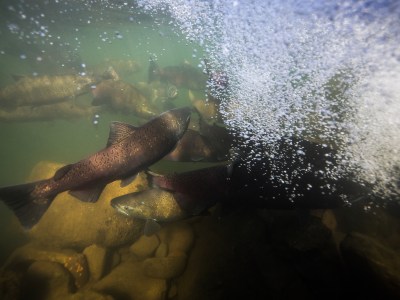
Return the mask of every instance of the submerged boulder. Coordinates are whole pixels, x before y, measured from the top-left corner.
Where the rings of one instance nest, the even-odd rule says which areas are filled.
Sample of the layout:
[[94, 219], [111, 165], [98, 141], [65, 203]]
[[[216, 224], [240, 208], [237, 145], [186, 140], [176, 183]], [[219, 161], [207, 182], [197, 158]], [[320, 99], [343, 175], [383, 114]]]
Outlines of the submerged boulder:
[[113, 271], [95, 284], [92, 288], [96, 291], [111, 295], [118, 299], [123, 297], [127, 299], [156, 300], [163, 300], [167, 294], [167, 285], [165, 280], [147, 277], [143, 271], [142, 262], [126, 261], [117, 266]]
[[[119, 214], [111, 207], [110, 203], [111, 199], [124, 194], [135, 192], [143, 186], [147, 184], [145, 176], [138, 175], [134, 182], [125, 187], [121, 188], [119, 181], [112, 182], [106, 186], [97, 203], [89, 203], [83, 202], [70, 195], [66, 192], [61, 193], [56, 197], [51, 205], [40, 221], [30, 230], [29, 235], [34, 241], [50, 246], [65, 248], [75, 248], [82, 249], [93, 244], [96, 244], [103, 247], [115, 247], [132, 242], [139, 237], [142, 231], [143, 223], [142, 221], [132, 219]], [[61, 167], [61, 164], [50, 162], [40, 162], [35, 166], [29, 179], [32, 181], [52, 177], [55, 171]]]
[[341, 252], [344, 259], [354, 278], [356, 278], [368, 287], [373, 289], [377, 296], [382, 299], [400, 299], [400, 259], [398, 250], [392, 249], [374, 238], [355, 232], [347, 235], [340, 245]]

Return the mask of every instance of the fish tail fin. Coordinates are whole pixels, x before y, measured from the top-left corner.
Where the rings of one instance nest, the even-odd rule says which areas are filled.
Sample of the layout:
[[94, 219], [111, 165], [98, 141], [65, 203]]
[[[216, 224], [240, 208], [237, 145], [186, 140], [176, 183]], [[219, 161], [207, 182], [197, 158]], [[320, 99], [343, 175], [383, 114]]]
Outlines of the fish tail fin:
[[41, 218], [44, 213], [45, 213], [52, 202], [55, 196], [43, 199], [38, 199], [32, 196], [32, 192], [37, 184], [37, 182], [18, 185], [0, 188], [0, 198], [13, 212], [18, 219], [21, 224], [24, 228], [29, 229], [35, 225]]
[[159, 75], [159, 69], [160, 69], [156, 61], [155, 57], [153, 57], [151, 56], [149, 60], [148, 77], [148, 83], [150, 83], [158, 79]]

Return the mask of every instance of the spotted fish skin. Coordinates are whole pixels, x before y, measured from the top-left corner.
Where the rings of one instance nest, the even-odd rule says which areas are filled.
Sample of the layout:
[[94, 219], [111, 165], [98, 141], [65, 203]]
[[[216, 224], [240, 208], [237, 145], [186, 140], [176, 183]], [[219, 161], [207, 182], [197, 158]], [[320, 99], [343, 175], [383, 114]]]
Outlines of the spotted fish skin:
[[111, 124], [109, 140], [106, 148], [74, 164], [67, 165], [58, 170], [53, 177], [49, 179], [17, 186], [0, 188], [0, 198], [12, 209], [19, 219], [22, 225], [29, 228], [37, 222], [58, 193], [69, 190], [71, 194], [83, 201], [95, 202], [106, 184], [119, 179], [128, 179], [159, 160], [171, 151], [187, 129], [190, 120], [191, 110], [186, 107], [167, 111], [140, 127], [135, 127], [126, 123], [115, 122]]

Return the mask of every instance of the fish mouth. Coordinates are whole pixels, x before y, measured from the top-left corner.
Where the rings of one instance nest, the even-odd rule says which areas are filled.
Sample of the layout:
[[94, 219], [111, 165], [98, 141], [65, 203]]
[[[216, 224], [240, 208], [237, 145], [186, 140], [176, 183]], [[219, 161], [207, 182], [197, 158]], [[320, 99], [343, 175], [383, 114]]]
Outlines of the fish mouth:
[[121, 204], [111, 202], [111, 206], [115, 209], [120, 213], [124, 215], [129, 217], [130, 215], [128, 211], [125, 207], [126, 206], [120, 205]]

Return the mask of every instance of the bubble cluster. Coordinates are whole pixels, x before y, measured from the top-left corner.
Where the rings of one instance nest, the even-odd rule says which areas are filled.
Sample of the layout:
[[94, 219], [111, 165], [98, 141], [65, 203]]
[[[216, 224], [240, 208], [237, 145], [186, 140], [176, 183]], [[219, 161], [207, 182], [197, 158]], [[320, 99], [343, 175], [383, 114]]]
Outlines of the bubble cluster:
[[[333, 3], [314, 0], [299, 1], [295, 0], [243, 1], [139, 0], [138, 5], [147, 12], [170, 15], [177, 27], [188, 39], [204, 47], [213, 68], [226, 72], [229, 79], [229, 97], [223, 98], [222, 109], [225, 122], [238, 138], [238, 147], [250, 148], [248, 162], [249, 166], [260, 160], [265, 160], [275, 172], [273, 176], [287, 183], [287, 166], [281, 166], [282, 156], [279, 141], [288, 137], [310, 140], [337, 149], [336, 164], [323, 171], [325, 176], [337, 178], [353, 173], [358, 181], [370, 183], [378, 197], [391, 197], [399, 195], [400, 137], [400, 87], [398, 83], [400, 78], [400, 4], [394, 0], [366, 1], [340, 0]], [[305, 151], [299, 145], [293, 145], [299, 149], [291, 154], [294, 161], [301, 161]], [[298, 170], [299, 176], [308, 171], [305, 165]]]

